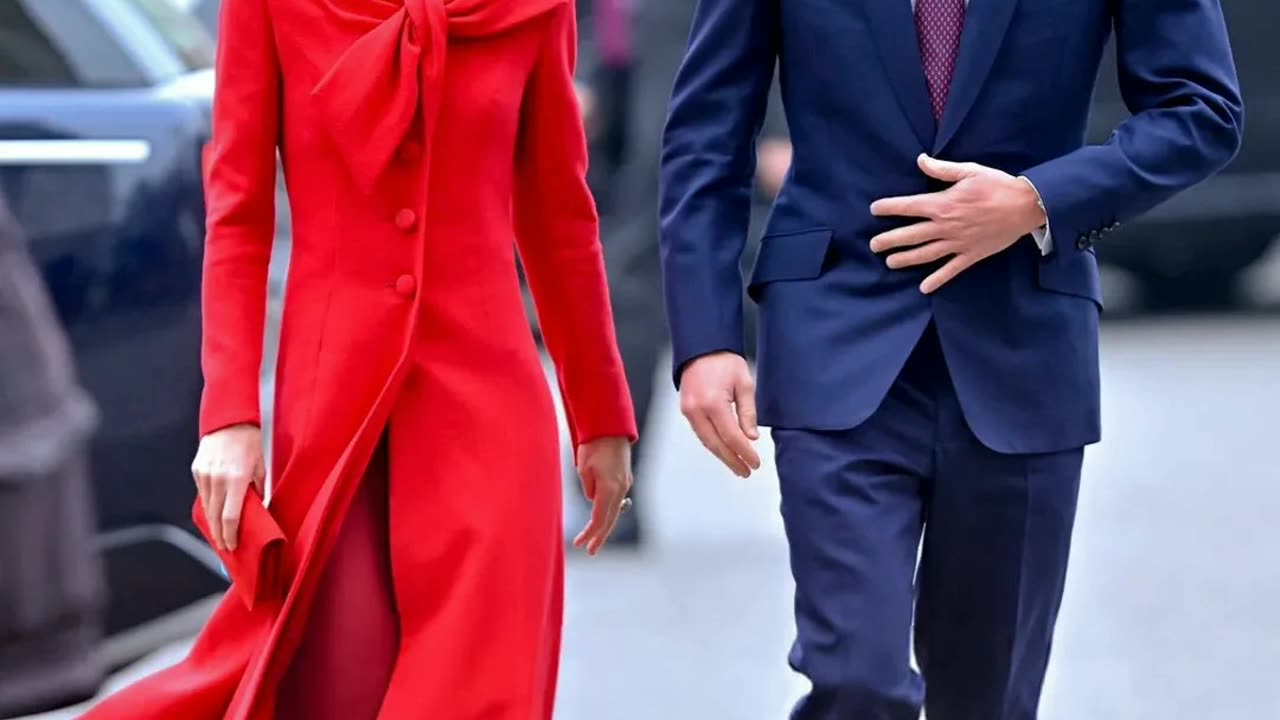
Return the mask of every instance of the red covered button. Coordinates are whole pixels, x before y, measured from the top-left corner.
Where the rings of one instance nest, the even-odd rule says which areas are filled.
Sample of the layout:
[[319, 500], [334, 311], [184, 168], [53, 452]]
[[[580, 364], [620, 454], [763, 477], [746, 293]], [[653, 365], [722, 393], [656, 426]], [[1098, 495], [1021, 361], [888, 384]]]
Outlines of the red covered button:
[[394, 220], [396, 225], [400, 230], [407, 231], [413, 228], [417, 218], [416, 214], [412, 209], [404, 208], [397, 212]]
[[411, 297], [414, 293], [416, 289], [416, 281], [414, 277], [406, 274], [398, 277], [395, 283], [395, 291], [400, 295], [404, 297]]

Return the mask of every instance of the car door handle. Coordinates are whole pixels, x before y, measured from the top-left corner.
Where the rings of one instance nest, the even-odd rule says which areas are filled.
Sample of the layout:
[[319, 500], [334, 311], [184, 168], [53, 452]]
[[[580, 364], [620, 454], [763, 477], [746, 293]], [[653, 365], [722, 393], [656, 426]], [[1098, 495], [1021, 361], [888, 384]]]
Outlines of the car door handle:
[[25, 140], [0, 140], [0, 166], [27, 165], [129, 165], [145, 163], [151, 156], [151, 143], [141, 139], [43, 139]]

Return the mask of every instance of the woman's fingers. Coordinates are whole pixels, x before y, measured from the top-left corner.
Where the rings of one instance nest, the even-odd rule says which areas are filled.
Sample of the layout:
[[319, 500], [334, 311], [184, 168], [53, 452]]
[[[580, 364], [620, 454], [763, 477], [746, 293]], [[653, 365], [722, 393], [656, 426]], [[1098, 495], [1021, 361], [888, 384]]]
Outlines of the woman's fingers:
[[203, 437], [192, 465], [192, 471], [201, 499], [213, 546], [219, 550], [234, 550], [237, 545], [243, 506], [248, 488], [252, 484], [264, 492], [266, 472], [261, 445], [261, 431], [256, 425], [240, 424], [218, 430]]
[[587, 545], [587, 552], [591, 555], [597, 554], [606, 544], [616, 525], [621, 512], [622, 502], [626, 495], [626, 482], [621, 480], [617, 480], [608, 484], [608, 490], [597, 494], [597, 498], [593, 505], [593, 524], [596, 530], [593, 536]]
[[573, 543], [575, 547], [586, 550], [590, 555], [595, 555], [602, 549], [615, 528], [622, 509], [622, 504], [631, 484], [629, 478], [621, 476], [602, 482], [596, 471], [586, 470], [582, 473], [585, 487], [589, 482], [594, 489], [592, 500], [592, 513], [587, 525], [576, 537]]
[[212, 473], [207, 475], [207, 481], [208, 491], [204, 498], [204, 507], [206, 519], [214, 545], [215, 550], [225, 550], [225, 545], [221, 518], [226, 495], [226, 483], [218, 476]]
[[577, 467], [582, 481], [584, 494], [592, 503], [591, 516], [586, 526], [576, 537], [573, 544], [578, 548], [585, 548], [589, 554], [594, 555], [604, 546], [615, 527], [622, 503], [632, 483], [630, 441], [622, 436], [599, 438], [585, 442], [577, 450]]
[[209, 493], [209, 482], [207, 474], [197, 465], [193, 463], [192, 470], [192, 476], [197, 489], [197, 493], [201, 500], [202, 506], [206, 504]]
[[604, 516], [603, 525], [595, 541], [594, 545], [588, 548], [588, 552], [593, 555], [599, 552], [607, 542], [615, 527], [621, 512], [622, 501], [625, 496], [624, 486], [619, 482], [611, 492], [607, 493], [608, 498], [602, 498], [601, 503]]
[[585, 468], [579, 473], [581, 481], [583, 495], [589, 501], [594, 501], [596, 490], [596, 474], [588, 468]]
[[265, 498], [267, 494], [266, 489], [266, 468], [263, 460], [259, 458], [254, 470], [252, 478], [252, 483], [256, 488], [260, 496]]
[[222, 539], [227, 550], [234, 551], [238, 543], [238, 534], [246, 492], [251, 480], [250, 476], [246, 473], [239, 471], [228, 476], [220, 520], [222, 532]]
[[574, 544], [576, 548], [586, 548], [589, 553], [606, 521], [601, 500], [603, 495], [607, 494], [598, 483], [595, 471], [589, 468], [584, 468], [580, 473], [583, 478], [584, 488], [590, 485], [593, 490], [588, 497], [592, 502], [592, 512], [588, 523], [575, 539]]

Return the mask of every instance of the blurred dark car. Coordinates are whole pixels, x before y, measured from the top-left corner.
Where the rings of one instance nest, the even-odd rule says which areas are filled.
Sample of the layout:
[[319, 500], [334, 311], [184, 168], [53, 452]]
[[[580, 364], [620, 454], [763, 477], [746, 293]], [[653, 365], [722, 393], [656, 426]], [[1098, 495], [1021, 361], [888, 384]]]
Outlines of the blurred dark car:
[[[1280, 82], [1276, 77], [1280, 62], [1276, 31], [1280, 24], [1280, 6], [1272, 0], [1222, 0], [1245, 99], [1245, 139], [1239, 156], [1222, 174], [1164, 204], [1140, 220], [1110, 236], [1097, 246], [1100, 260], [1133, 272], [1139, 278], [1147, 300], [1158, 305], [1217, 304], [1232, 302], [1241, 274], [1264, 255], [1280, 233]], [[1128, 116], [1114, 75], [1114, 43], [1104, 63], [1092, 120], [1090, 141], [1103, 142], [1113, 128]]]
[[201, 389], [199, 292], [204, 213], [200, 155], [209, 134], [212, 91], [211, 42], [202, 27], [163, 0], [1, 0], [0, 5], [0, 184], [28, 238], [70, 337], [82, 379], [99, 406], [103, 423], [92, 447], [91, 465], [111, 597], [104, 651], [110, 663], [122, 663], [187, 634], [201, 621], [202, 601], [226, 588], [214, 555], [198, 540], [188, 518], [195, 493], [189, 470], [197, 440], [197, 412]]

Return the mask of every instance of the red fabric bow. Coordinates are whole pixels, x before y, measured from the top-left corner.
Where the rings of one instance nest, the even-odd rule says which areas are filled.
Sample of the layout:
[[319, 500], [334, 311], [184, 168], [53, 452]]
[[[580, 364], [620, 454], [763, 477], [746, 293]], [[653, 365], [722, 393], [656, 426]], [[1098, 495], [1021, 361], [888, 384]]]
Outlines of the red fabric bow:
[[428, 154], [440, 103], [449, 37], [477, 38], [500, 33], [554, 8], [567, 4], [569, 0], [343, 0], [344, 10], [367, 15], [378, 26], [352, 43], [312, 92], [330, 134], [350, 168], [358, 188], [370, 194], [412, 126], [415, 115], [421, 108]]

